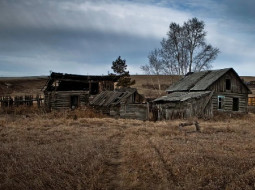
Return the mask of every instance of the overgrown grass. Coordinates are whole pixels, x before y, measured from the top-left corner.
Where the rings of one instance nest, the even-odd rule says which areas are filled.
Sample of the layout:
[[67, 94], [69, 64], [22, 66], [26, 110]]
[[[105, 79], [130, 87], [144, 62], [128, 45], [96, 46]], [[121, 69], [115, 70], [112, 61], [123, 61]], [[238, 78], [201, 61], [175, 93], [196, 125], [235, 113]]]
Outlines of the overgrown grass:
[[147, 122], [132, 120], [105, 118], [91, 118], [81, 110], [70, 111], [45, 113], [41, 114], [37, 113], [27, 115], [17, 114], [1, 114], [0, 121], [0, 189], [136, 189], [240, 189], [254, 189], [255, 181], [255, 118], [253, 114], [233, 119], [222, 118], [222, 120], [200, 121], [201, 133], [195, 132], [194, 126], [179, 129], [180, 120], [161, 122]]

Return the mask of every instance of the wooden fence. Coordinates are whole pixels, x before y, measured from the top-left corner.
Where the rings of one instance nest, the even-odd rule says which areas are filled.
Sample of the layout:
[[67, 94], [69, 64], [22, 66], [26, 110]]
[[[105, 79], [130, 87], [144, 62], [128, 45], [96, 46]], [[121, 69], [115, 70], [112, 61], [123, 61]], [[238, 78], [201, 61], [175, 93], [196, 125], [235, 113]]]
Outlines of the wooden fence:
[[251, 106], [255, 106], [255, 97], [249, 97], [248, 100], [248, 105]]
[[17, 96], [13, 97], [9, 96], [1, 96], [0, 99], [1, 107], [11, 107], [15, 106], [17, 107], [22, 105], [25, 106], [33, 106], [36, 101], [36, 103], [39, 108], [42, 104], [43, 99], [44, 100], [40, 95], [36, 95], [36, 97], [34, 97], [31, 95], [25, 95], [23, 96]]

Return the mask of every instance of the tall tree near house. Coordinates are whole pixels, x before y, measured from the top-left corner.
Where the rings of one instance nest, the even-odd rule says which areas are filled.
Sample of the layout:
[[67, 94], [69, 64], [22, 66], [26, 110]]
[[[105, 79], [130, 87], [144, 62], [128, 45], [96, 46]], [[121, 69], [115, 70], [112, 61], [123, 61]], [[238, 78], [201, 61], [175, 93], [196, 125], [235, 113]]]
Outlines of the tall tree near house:
[[116, 60], [112, 62], [112, 67], [111, 67], [113, 70], [115, 74], [111, 74], [113, 75], [117, 75], [121, 77], [120, 78], [117, 84], [117, 86], [122, 87], [130, 87], [130, 86], [135, 84], [135, 80], [131, 80], [131, 78], [129, 72], [130, 71], [126, 71], [127, 68], [126, 61], [125, 59], [121, 59], [121, 56], [119, 56]]
[[211, 45], [206, 43], [206, 33], [204, 29], [205, 25], [203, 21], [201, 21], [196, 18], [192, 18], [183, 24], [182, 26], [174, 22], [170, 24], [168, 33], [167, 34], [167, 38], [163, 38], [161, 42], [161, 48], [150, 52], [148, 57], [149, 59], [149, 64], [141, 66], [141, 68], [145, 73], [166, 74], [173, 74], [184, 75], [189, 72], [196, 71], [206, 70], [212, 67], [211, 63], [217, 56], [219, 52], [219, 48], [215, 48]]

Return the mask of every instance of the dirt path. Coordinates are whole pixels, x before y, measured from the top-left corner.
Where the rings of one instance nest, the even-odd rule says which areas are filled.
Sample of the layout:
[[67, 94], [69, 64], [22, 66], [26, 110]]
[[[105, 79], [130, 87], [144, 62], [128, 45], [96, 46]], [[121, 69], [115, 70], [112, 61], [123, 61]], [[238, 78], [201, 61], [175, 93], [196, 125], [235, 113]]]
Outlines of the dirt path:
[[108, 145], [109, 143], [109, 151], [107, 157], [107, 159], [105, 161], [105, 166], [106, 168], [102, 176], [101, 182], [103, 185], [104, 189], [121, 189], [122, 179], [120, 175], [121, 174], [122, 156], [122, 149], [121, 151], [122, 146], [121, 144], [124, 137], [124, 128], [119, 128], [119, 131], [116, 132], [112, 135], [109, 138]]

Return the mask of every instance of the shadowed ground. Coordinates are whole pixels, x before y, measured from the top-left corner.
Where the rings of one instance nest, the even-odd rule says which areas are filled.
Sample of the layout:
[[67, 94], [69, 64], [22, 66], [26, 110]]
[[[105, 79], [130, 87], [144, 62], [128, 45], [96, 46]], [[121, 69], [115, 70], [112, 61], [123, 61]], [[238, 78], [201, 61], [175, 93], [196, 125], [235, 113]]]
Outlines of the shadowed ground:
[[186, 127], [180, 130], [178, 126], [181, 121], [163, 122], [144, 122], [140, 121], [104, 118], [96, 118], [72, 117], [69, 112], [60, 113], [20, 115], [1, 115], [0, 120], [0, 189], [135, 189], [234, 189], [254, 189], [255, 181], [255, 116], [252, 114], [231, 120], [224, 118], [218, 121], [200, 121], [201, 133], [197, 133], [194, 126]]

